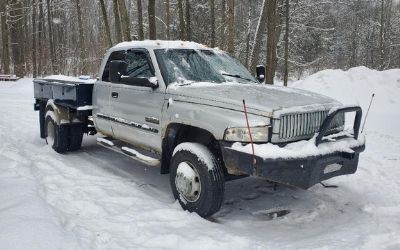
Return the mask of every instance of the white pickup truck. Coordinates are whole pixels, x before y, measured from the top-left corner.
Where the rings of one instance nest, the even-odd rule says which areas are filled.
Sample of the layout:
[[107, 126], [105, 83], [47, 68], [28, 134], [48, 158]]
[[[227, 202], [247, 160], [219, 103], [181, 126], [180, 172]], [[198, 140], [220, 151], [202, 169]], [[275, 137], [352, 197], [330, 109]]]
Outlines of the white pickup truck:
[[[356, 171], [360, 154], [365, 148], [364, 136], [359, 133], [362, 112], [360, 106], [344, 107], [338, 102], [327, 97], [300, 90], [262, 84], [264, 68], [258, 67], [258, 74], [255, 78], [239, 63], [225, 52], [195, 43], [175, 41], [133, 41], [119, 44], [108, 50], [100, 67], [97, 81], [61, 77], [55, 76], [34, 80], [35, 110], [39, 110], [40, 134], [59, 154], [81, 148], [83, 133], [98, 134], [97, 142], [103, 146], [149, 165], [158, 166], [162, 174], [170, 173], [170, 181], [174, 197], [178, 199], [183, 208], [204, 217], [210, 216], [219, 210], [224, 197], [224, 182], [236, 176], [260, 176], [274, 182], [306, 189], [324, 180], [341, 175], [351, 174]], [[344, 130], [345, 113], [356, 113], [350, 130]]]

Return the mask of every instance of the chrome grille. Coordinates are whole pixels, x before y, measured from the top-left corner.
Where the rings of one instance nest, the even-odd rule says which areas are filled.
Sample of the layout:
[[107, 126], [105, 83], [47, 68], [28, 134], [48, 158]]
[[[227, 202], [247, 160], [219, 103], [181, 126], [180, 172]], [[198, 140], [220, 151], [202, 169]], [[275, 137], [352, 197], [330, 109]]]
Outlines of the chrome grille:
[[[288, 114], [284, 114], [280, 116], [279, 123], [279, 141], [290, 141], [298, 139], [309, 138], [313, 136], [319, 129], [325, 119], [328, 115], [328, 111], [318, 111], [314, 112], [300, 113]], [[331, 123], [329, 132], [338, 131], [344, 127], [344, 114], [338, 114]]]

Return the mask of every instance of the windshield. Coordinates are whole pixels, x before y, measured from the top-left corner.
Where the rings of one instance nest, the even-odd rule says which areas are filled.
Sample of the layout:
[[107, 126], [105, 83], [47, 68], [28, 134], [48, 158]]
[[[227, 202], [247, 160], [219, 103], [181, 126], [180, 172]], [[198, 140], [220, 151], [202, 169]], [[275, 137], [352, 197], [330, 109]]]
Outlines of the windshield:
[[226, 82], [249, 83], [258, 83], [254, 78], [247, 70], [247, 69], [234, 59], [225, 53], [208, 50], [178, 49], [157, 49], [155, 52], [158, 63], [160, 66], [160, 70], [167, 85], [172, 83], [185, 84], [190, 84], [194, 82], [209, 82], [218, 84]]

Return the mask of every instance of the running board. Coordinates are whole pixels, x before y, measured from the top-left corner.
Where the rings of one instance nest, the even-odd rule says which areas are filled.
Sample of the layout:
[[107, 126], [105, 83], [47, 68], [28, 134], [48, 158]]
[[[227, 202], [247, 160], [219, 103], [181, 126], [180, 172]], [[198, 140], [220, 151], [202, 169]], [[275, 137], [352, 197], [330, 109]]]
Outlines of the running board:
[[143, 154], [132, 148], [125, 146], [118, 146], [113, 142], [115, 141], [108, 138], [100, 137], [96, 138], [98, 144], [106, 148], [129, 157], [144, 164], [151, 166], [160, 166], [160, 160], [157, 159]]

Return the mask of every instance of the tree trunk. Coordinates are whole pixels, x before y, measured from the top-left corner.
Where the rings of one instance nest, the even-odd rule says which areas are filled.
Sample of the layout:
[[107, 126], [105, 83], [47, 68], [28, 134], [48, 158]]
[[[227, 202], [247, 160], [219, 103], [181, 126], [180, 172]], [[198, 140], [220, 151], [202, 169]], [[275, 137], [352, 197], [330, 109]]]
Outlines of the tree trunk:
[[84, 33], [83, 29], [82, 16], [80, 4], [80, 0], [75, 0], [77, 13], [78, 26], [79, 38], [79, 52], [80, 60], [79, 64], [80, 66], [78, 70], [79, 74], [86, 74], [87, 72], [87, 66], [86, 62], [87, 60], [87, 56], [86, 49], [84, 45]]
[[121, 24], [125, 41], [129, 41], [133, 39], [131, 39], [130, 26], [130, 22], [126, 6], [125, 1], [126, 0], [118, 0], [118, 7], [120, 15], [121, 20]]
[[43, 74], [42, 64], [43, 52], [42, 45], [43, 47], [43, 41], [45, 38], [45, 33], [44, 21], [45, 21], [43, 8], [43, 4], [44, 4], [43, 0], [39, 0], [39, 16], [38, 35], [38, 74], [41, 75]]
[[113, 9], [115, 24], [115, 29], [117, 41], [119, 43], [123, 41], [123, 39], [121, 31], [122, 28], [121, 27], [120, 13], [119, 11], [118, 0], [113, 0]]
[[50, 50], [51, 64], [51, 69], [52, 73], [56, 74], [58, 73], [58, 69], [56, 68], [55, 61], [55, 47], [54, 47], [52, 23], [51, 10], [50, 0], [47, 0], [47, 14], [48, 32], [48, 37]]
[[188, 0], [186, 0], [185, 4], [185, 8], [186, 28], [186, 40], [191, 41], [192, 39], [191, 23], [190, 8], [190, 1]]
[[186, 31], [184, 17], [183, 5], [182, 0], [178, 0], [178, 6], [179, 18], [180, 40], [185, 40], [185, 29]]
[[259, 64], [259, 56], [261, 48], [262, 39], [266, 29], [267, 15], [268, 4], [267, 1], [269, 0], [263, 0], [263, 3], [261, 13], [258, 22], [254, 39], [253, 43], [253, 47], [251, 55], [250, 70], [255, 71], [257, 64]]
[[250, 55], [250, 38], [252, 22], [252, 16], [251, 18], [252, 10], [252, 0], [250, 0], [248, 4], [248, 24], [247, 29], [248, 29], [246, 37], [246, 53], [245, 62], [245, 66], [248, 67]]
[[213, 49], [214, 48], [216, 44], [215, 39], [215, 0], [209, 0], [210, 7], [211, 25], [211, 40], [210, 45]]
[[167, 40], [170, 40], [170, 1], [168, 0], [166, 0], [165, 4], [166, 12], [166, 36]]
[[137, 4], [138, 14], [137, 12], [138, 18], [138, 39], [140, 40], [144, 40], [144, 36], [143, 19], [143, 13], [142, 4], [142, 0], [137, 0]]
[[9, 2], [12, 7], [10, 11], [10, 16], [13, 18], [12, 23], [10, 28], [11, 48], [14, 67], [14, 74], [22, 78], [25, 74], [24, 67], [24, 57], [23, 53], [24, 41], [24, 34], [23, 29], [24, 25], [23, 14], [23, 8], [22, 4], [20, 0], [10, 0]]
[[149, 39], [152, 40], [156, 40], [156, 27], [155, 10], [155, 0], [149, 0], [148, 8], [149, 22]]
[[112, 41], [110, 29], [107, 13], [105, 5], [104, 0], [99, 0], [100, 5], [102, 14], [103, 20], [105, 27], [106, 35], [109, 48], [110, 47], [112, 46]]
[[379, 65], [380, 63], [379, 67], [382, 71], [384, 68], [384, 30], [385, 28], [384, 7], [385, 0], [381, 0], [381, 10], [380, 25], [380, 29], [379, 48], [379, 54], [380, 56]]
[[9, 43], [9, 35], [8, 30], [6, 10], [7, 6], [7, 0], [2, 0], [0, 3], [0, 12], [1, 16], [0, 20], [1, 24], [2, 47], [2, 58], [3, 70], [4, 74], [10, 74], [10, 64]]
[[234, 54], [235, 50], [235, 1], [233, 0], [228, 0], [228, 46], [227, 51], [232, 54]]
[[288, 66], [289, 54], [289, 27], [290, 15], [290, 11], [289, 0], [286, 0], [285, 6], [286, 11], [285, 12], [286, 17], [285, 30], [285, 51], [284, 58], [285, 62], [284, 69], [284, 86], [288, 86], [288, 78], [289, 70]]
[[275, 71], [276, 51], [277, 44], [276, 31], [276, 21], [277, 17], [276, 16], [277, 0], [269, 0], [268, 5], [268, 11], [267, 16], [268, 14], [267, 29], [267, 54], [266, 77], [266, 83], [269, 84], [274, 84]]
[[221, 3], [221, 15], [220, 13], [221, 18], [221, 22], [220, 26], [221, 28], [220, 37], [220, 41], [219, 45], [221, 49], [225, 50], [226, 40], [226, 13], [226, 0], [222, 0]]
[[32, 0], [32, 65], [33, 77], [36, 78], [37, 76], [37, 59], [36, 42], [36, 14], [37, 10], [36, 5], [36, 0]]

